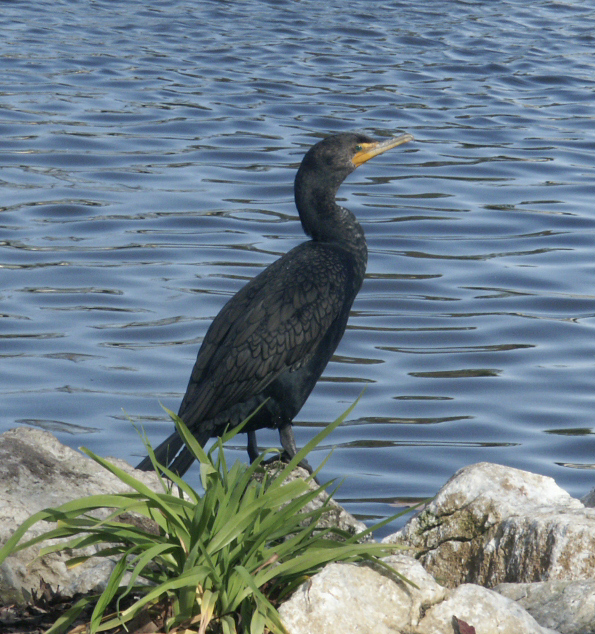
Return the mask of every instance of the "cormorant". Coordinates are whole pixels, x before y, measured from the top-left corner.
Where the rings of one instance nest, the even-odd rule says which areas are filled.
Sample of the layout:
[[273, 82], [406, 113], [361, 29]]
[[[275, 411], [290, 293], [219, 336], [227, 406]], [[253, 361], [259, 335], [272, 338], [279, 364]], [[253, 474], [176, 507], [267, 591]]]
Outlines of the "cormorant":
[[[360, 133], [342, 133], [328, 137], [314, 145], [304, 156], [295, 179], [295, 201], [304, 232], [312, 239], [295, 247], [256, 276], [230, 299], [211, 324], [203, 341], [178, 413], [202, 447], [212, 437], [220, 436], [228, 426], [238, 425], [260, 405], [266, 402], [244, 429], [248, 436], [247, 449], [251, 462], [258, 456], [256, 430], [265, 427], [278, 429], [284, 453], [291, 458], [297, 451], [291, 423], [310, 394], [343, 336], [352, 304], [363, 282], [367, 261], [367, 246], [363, 230], [352, 213], [336, 203], [335, 196], [343, 180], [359, 166], [373, 157], [413, 139], [409, 133], [380, 142]], [[155, 449], [156, 459], [181, 476], [188, 470], [194, 458], [175, 431]], [[136, 467], [143, 470], [153, 469], [148, 456]]]

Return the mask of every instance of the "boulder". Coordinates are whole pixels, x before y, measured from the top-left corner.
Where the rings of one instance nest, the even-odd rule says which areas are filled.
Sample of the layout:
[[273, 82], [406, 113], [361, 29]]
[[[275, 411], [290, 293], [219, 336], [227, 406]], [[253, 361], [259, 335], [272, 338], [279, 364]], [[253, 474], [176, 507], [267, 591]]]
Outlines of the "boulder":
[[350, 564], [330, 564], [300, 587], [287, 602], [281, 606], [279, 612], [290, 634], [394, 634], [398, 632], [413, 634], [453, 634], [453, 616], [472, 627], [480, 634], [557, 634], [554, 630], [541, 627], [530, 614], [513, 601], [487, 589], [468, 584], [452, 590], [442, 587], [411, 557], [402, 554], [388, 557], [385, 561], [416, 584], [416, 588], [394, 576], [369, 567]]
[[[405, 545], [419, 560], [401, 552], [386, 561], [418, 587], [380, 568], [349, 564], [331, 564], [301, 586], [279, 610], [291, 634], [336, 632], [434, 634], [477, 631], [483, 634], [518, 632], [525, 634], [587, 634], [594, 632], [594, 581], [571, 582], [593, 576], [595, 509], [588, 509], [565, 493], [549, 478], [495, 465], [481, 464], [461, 470], [445, 486], [430, 505], [397, 534], [385, 540]], [[126, 485], [95, 462], [58, 442], [50, 433], [30, 428], [19, 428], [0, 435], [0, 544], [4, 543], [22, 522], [41, 509], [57, 506], [74, 499], [99, 493], [129, 491]], [[51, 554], [38, 559], [39, 548], [31, 547], [8, 558], [0, 567], [0, 603], [25, 602], [42, 583], [66, 596], [102, 589], [116, 561], [94, 559], [69, 571], [63, 555]], [[139, 472], [119, 459], [112, 462], [157, 491], [162, 489], [156, 474]], [[333, 505], [332, 520], [348, 531], [359, 532], [364, 526]], [[468, 582], [490, 585], [517, 580], [560, 579], [559, 583], [501, 585], [496, 592]], [[27, 538], [49, 530], [49, 524], [34, 525]]]
[[543, 626], [554, 628], [562, 634], [595, 634], [595, 579], [585, 581], [557, 581], [513, 584], [509, 583], [496, 586], [495, 591], [515, 601], [526, 610]]
[[581, 498], [581, 501], [585, 507], [595, 507], [595, 489], [592, 489], [590, 492]]
[[463, 584], [448, 593], [444, 601], [430, 608], [424, 618], [419, 629], [414, 630], [415, 634], [449, 634], [452, 630], [452, 619], [453, 615], [475, 628], [477, 634], [557, 634], [556, 630], [549, 629], [544, 627], [517, 603], [488, 589], [472, 584]]
[[452, 588], [464, 583], [475, 583], [489, 588], [504, 582], [530, 582], [550, 580], [583, 580], [595, 577], [595, 509], [587, 508], [563, 490], [550, 478], [495, 464], [480, 463], [461, 469], [451, 478], [428, 506], [397, 533], [388, 537], [384, 541], [408, 546], [423, 565], [440, 583]]
[[[337, 528], [352, 535], [360, 533], [367, 529], [366, 524], [358, 520], [340, 505], [332, 498], [329, 500], [329, 493], [325, 490], [321, 492], [303, 508], [303, 513], [307, 514], [320, 508], [323, 504], [327, 504], [327, 510], [320, 518], [318, 522], [318, 526], [323, 529], [332, 527]], [[297, 466], [288, 476], [285, 483], [289, 483], [298, 478], [305, 480], [311, 475], [304, 467]], [[286, 465], [278, 460], [265, 465], [265, 468], [271, 478], [275, 477]], [[320, 488], [316, 481], [310, 480], [308, 484], [310, 490], [314, 490]], [[367, 536], [363, 541], [373, 541], [372, 536]], [[254, 475], [255, 479], [261, 482], [262, 478], [257, 474]]]
[[[61, 444], [51, 433], [31, 428], [21, 427], [5, 432], [0, 437], [0, 545], [4, 543], [25, 520], [35, 513], [49, 507], [55, 507], [77, 498], [97, 494], [126, 492], [132, 490], [98, 464], [81, 453]], [[116, 562], [106, 559], [89, 561], [69, 571], [66, 566], [66, 557], [61, 554], [50, 554], [38, 559], [40, 546], [33, 546], [8, 557], [0, 567], [0, 604], [23, 603], [29, 600], [32, 591], [39, 591], [42, 580], [55, 591], [59, 589], [63, 597], [102, 589]], [[158, 491], [162, 490], [155, 473], [139, 472], [120, 459], [110, 459], [114, 464]], [[52, 529], [52, 524], [40, 522], [28, 531], [26, 538], [31, 538]]]

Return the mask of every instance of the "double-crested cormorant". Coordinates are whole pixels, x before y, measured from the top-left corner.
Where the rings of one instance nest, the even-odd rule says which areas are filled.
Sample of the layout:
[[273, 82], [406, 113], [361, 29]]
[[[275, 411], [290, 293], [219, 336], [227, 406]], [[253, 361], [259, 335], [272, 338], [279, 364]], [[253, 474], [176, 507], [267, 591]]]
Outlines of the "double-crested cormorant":
[[[373, 157], [413, 139], [409, 133], [380, 142], [362, 134], [342, 133], [323, 139], [306, 153], [295, 178], [295, 200], [303, 228], [311, 240], [297, 246], [265, 269], [232, 297], [213, 321], [204, 338], [178, 413], [202, 447], [212, 437], [221, 435], [228, 426], [238, 425], [260, 405], [266, 402], [243, 430], [248, 434], [247, 451], [252, 462], [257, 456], [256, 430], [265, 427], [278, 429], [285, 454], [291, 457], [297, 452], [291, 424], [311, 392], [343, 336], [352, 304], [363, 282], [367, 260], [367, 247], [363, 230], [353, 214], [336, 203], [335, 196], [343, 180], [359, 166]], [[156, 459], [180, 475], [186, 473], [194, 458], [175, 431], [155, 449]], [[143, 470], [153, 469], [148, 456], [136, 467]]]

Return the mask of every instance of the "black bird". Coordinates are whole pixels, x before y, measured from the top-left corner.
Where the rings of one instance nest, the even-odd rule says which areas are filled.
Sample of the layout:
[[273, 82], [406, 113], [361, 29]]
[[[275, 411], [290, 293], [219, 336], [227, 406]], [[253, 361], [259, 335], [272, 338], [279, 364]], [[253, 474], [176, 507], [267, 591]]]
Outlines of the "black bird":
[[[247, 449], [251, 462], [258, 456], [256, 430], [265, 427], [278, 429], [284, 454], [291, 459], [297, 451], [291, 423], [310, 394], [343, 336], [352, 304], [363, 282], [367, 261], [367, 246], [363, 230], [353, 214], [336, 203], [335, 196], [343, 180], [359, 166], [373, 157], [413, 139], [409, 133], [380, 142], [362, 134], [342, 133], [324, 139], [312, 147], [303, 158], [295, 180], [295, 200], [303, 228], [311, 240], [297, 246], [265, 269], [232, 297], [213, 321], [205, 336], [179, 410], [179, 415], [203, 447], [211, 437], [220, 436], [228, 426], [238, 425], [262, 403], [267, 401], [244, 429], [248, 435]], [[175, 431], [154, 450], [157, 460], [180, 475], [186, 473], [194, 458]], [[136, 467], [143, 470], [153, 469], [148, 456]]]

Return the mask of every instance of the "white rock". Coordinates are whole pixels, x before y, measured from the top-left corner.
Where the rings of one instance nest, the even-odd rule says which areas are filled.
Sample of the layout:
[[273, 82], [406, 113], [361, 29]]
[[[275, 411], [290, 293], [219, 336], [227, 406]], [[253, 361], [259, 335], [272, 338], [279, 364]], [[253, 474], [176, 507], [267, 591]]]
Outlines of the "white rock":
[[532, 616], [515, 602], [479, 586], [470, 584], [464, 584], [450, 591], [448, 597], [441, 603], [430, 608], [416, 634], [444, 634], [452, 632], [452, 619], [453, 615], [469, 624], [476, 629], [477, 634], [556, 634], [555, 630], [547, 629], [538, 624]]
[[562, 634], [595, 634], [595, 579], [586, 581], [556, 581], [522, 584], [502, 584], [493, 589], [497, 592], [516, 601], [534, 617], [542, 625], [556, 629]]
[[[0, 544], [4, 544], [18, 526], [36, 512], [49, 507], [55, 507], [74, 499], [95, 494], [118, 493], [132, 490], [102, 467], [79, 452], [63, 445], [50, 433], [32, 428], [22, 427], [0, 434]], [[55, 590], [59, 589], [64, 596], [72, 596], [78, 592], [87, 593], [104, 584], [115, 563], [108, 560], [88, 562], [71, 570], [67, 569], [64, 555], [50, 554], [38, 560], [39, 546], [33, 546], [10, 556], [0, 567], [0, 603], [25, 602], [32, 589], [39, 590], [41, 578]], [[122, 460], [112, 459], [110, 461], [158, 491], [162, 490], [155, 474], [137, 471]], [[53, 526], [44, 522], [34, 525], [28, 532], [25, 538], [31, 538], [49, 530]]]
[[595, 507], [595, 489], [592, 489], [590, 492], [581, 498], [581, 502], [583, 503], [585, 507]]
[[478, 586], [465, 585], [451, 591], [441, 586], [413, 559], [405, 555], [398, 555], [386, 559], [392, 566], [417, 584], [418, 588], [388, 577], [368, 567], [349, 564], [330, 564], [300, 587], [289, 600], [280, 607], [280, 614], [290, 634], [395, 634], [405, 632], [409, 634], [449, 634], [453, 633], [452, 620], [454, 615], [476, 628], [478, 634], [557, 634], [552, 630], [544, 629], [524, 610], [513, 601]]
[[300, 587], [287, 602], [282, 605], [279, 612], [290, 634], [386, 634], [405, 631], [404, 623], [418, 623], [426, 606], [442, 599], [447, 592], [412, 558], [401, 556], [390, 557], [386, 561], [419, 586], [419, 590], [402, 581], [396, 581], [368, 567], [349, 564], [330, 564]]
[[585, 579], [595, 576], [595, 509], [588, 509], [558, 486], [551, 478], [493, 464], [481, 463], [462, 469], [451, 478], [425, 510], [415, 517], [400, 531], [384, 540], [414, 547], [422, 564], [439, 582], [452, 587], [468, 582], [490, 587], [503, 582], [528, 582], [551, 579]]

